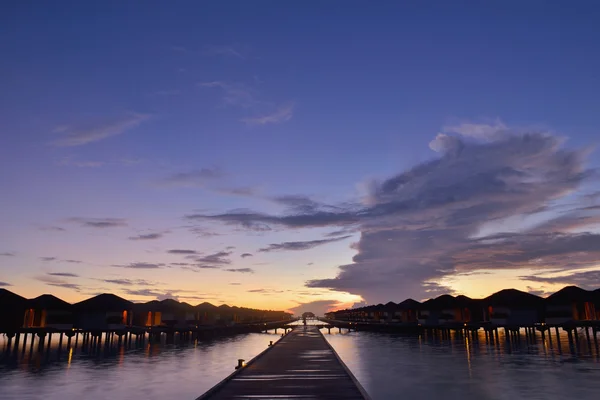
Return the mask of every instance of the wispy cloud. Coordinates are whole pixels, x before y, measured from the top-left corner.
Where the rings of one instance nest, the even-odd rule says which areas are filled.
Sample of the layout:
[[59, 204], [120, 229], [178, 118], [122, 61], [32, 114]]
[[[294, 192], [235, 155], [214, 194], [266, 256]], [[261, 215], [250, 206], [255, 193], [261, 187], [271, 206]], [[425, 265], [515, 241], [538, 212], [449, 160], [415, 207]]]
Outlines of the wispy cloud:
[[247, 118], [243, 118], [242, 121], [248, 125], [256, 125], [277, 124], [289, 121], [293, 116], [294, 108], [294, 104], [290, 103], [279, 107], [274, 111], [270, 113], [262, 115]]
[[58, 226], [44, 226], [39, 228], [41, 231], [58, 232], [62, 232], [66, 231], [66, 229]]
[[239, 49], [234, 46], [220, 45], [210, 45], [205, 47], [205, 53], [209, 54], [219, 55], [243, 59], [247, 58], [242, 53], [244, 50]]
[[222, 100], [225, 105], [246, 108], [258, 107], [262, 103], [256, 99], [256, 93], [254, 89], [244, 84], [220, 81], [211, 81], [209, 82], [203, 82], [196, 84], [200, 87], [205, 88], [216, 88], [221, 90], [222, 94]]
[[46, 274], [51, 276], [68, 277], [73, 277], [75, 278], [80, 276], [78, 275], [73, 273], [67, 272], [52, 272]]
[[196, 262], [201, 264], [214, 265], [218, 266], [231, 264], [231, 260], [227, 257], [233, 253], [230, 251], [221, 251], [216, 253], [211, 254], [201, 257], [194, 258]]
[[9, 257], [14, 257], [15, 255], [15, 253], [11, 252], [2, 252], [4, 253], [0, 253], [0, 256]]
[[59, 165], [68, 166], [72, 166], [84, 168], [96, 168], [104, 166], [106, 163], [103, 161], [97, 161], [87, 160], [85, 161], [81, 160], [77, 160], [72, 157], [65, 157], [58, 162]]
[[141, 279], [113, 278], [115, 279], [98, 279], [102, 282], [112, 284], [126, 286], [154, 286], [157, 284], [155, 283]]
[[129, 237], [128, 239], [131, 240], [153, 240], [161, 238], [164, 236], [164, 233], [149, 233], [145, 234], [140, 234], [136, 236]]
[[68, 263], [76, 264], [80, 264], [84, 262], [80, 260], [67, 259], [65, 260], [61, 260]]
[[8, 287], [13, 286], [13, 285], [7, 282], [0, 281], [0, 287]]
[[46, 275], [40, 275], [33, 278], [37, 280], [43, 282], [47, 285], [55, 287], [60, 287], [70, 289], [77, 291], [81, 291], [82, 287], [79, 284], [71, 282], [63, 278], [67, 277], [68, 278], [72, 278], [72, 276], [62, 275], [54, 275], [50, 273]]
[[229, 268], [231, 269], [226, 269], [223, 271], [238, 273], [252, 273], [256, 272], [252, 269], [250, 268]]
[[251, 257], [254, 255], [250, 253], [242, 253], [240, 257], [242, 258]]
[[194, 250], [184, 249], [172, 249], [167, 251], [167, 253], [171, 254], [175, 254], [192, 255], [198, 254], [198, 252]]
[[224, 173], [221, 169], [214, 167], [210, 168], [204, 168], [197, 170], [177, 173], [169, 176], [161, 180], [159, 183], [168, 186], [191, 187], [203, 187], [209, 182], [223, 177]]
[[40, 257], [40, 260], [46, 262], [56, 261], [58, 259], [55, 257]]
[[282, 242], [284, 243], [270, 244], [268, 247], [259, 249], [258, 252], [263, 252], [284, 251], [289, 250], [293, 251], [306, 250], [314, 248], [320, 246], [344, 240], [352, 236], [348, 235], [347, 236], [337, 237], [328, 239], [324, 239], [308, 241]]
[[124, 219], [118, 218], [91, 218], [73, 217], [68, 219], [69, 223], [70, 222], [76, 223], [84, 227], [99, 228], [103, 228], [126, 227], [128, 222]]
[[247, 290], [247, 292], [252, 293], [270, 294], [283, 293], [285, 292], [282, 290], [268, 289], [262, 288], [260, 289], [253, 289]]
[[116, 264], [111, 266], [114, 267], [132, 269], [157, 269], [161, 268], [165, 266], [165, 264], [161, 263], [157, 263], [137, 262], [133, 262], [135, 263], [125, 264]]
[[63, 136], [52, 143], [56, 146], [65, 147], [79, 146], [98, 141], [125, 133], [127, 131], [136, 127], [149, 118], [149, 115], [134, 113], [130, 113], [124, 116], [97, 123], [90, 123], [79, 126], [64, 126], [58, 127], [53, 131]]

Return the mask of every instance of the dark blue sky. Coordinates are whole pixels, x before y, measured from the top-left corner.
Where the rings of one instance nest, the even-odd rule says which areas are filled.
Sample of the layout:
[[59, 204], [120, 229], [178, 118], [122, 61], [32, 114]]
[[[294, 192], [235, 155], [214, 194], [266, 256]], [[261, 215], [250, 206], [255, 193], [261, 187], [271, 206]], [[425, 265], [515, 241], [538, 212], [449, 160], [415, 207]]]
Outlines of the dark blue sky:
[[[377, 183], [440, 156], [428, 146], [439, 132], [481, 140], [473, 131], [485, 126], [511, 134], [541, 132], [567, 138], [567, 149], [586, 149], [599, 139], [597, 115], [600, 108], [600, 3], [593, 1], [513, 1], [495, 2], [455, 1], [392, 2], [336, 1], [323, 2], [239, 1], [139, 1], [73, 2], [5, 1], [0, 7], [0, 122], [0, 179], [6, 196], [0, 211], [2, 250], [16, 255], [0, 259], [1, 280], [22, 291], [31, 280], [48, 284], [48, 272], [69, 267], [38, 262], [50, 251], [72, 252], [82, 259], [78, 293], [68, 292], [70, 283], [54, 282], [68, 298], [97, 290], [91, 275], [122, 272], [112, 265], [141, 262], [168, 263], [163, 252], [182, 243], [204, 253], [217, 253], [234, 245], [228, 269], [253, 268], [254, 274], [223, 272], [224, 265], [200, 272], [223, 285], [242, 276], [245, 289], [251, 290], [268, 276], [274, 276], [272, 286], [304, 292], [304, 281], [336, 277], [337, 266], [350, 263], [357, 250], [348, 247], [366, 229], [363, 221], [349, 238], [295, 252], [265, 252], [264, 257], [241, 257], [234, 251], [251, 253], [272, 243], [320, 240], [329, 227], [256, 232], [219, 224], [220, 235], [197, 237], [184, 216], [195, 212], [220, 213], [241, 207], [271, 214], [308, 212], [273, 198], [298, 194], [332, 205], [360, 204]], [[162, 292], [185, 297], [182, 289], [203, 298], [217, 295], [182, 284], [199, 275], [160, 266], [151, 269]], [[124, 225], [99, 231], [72, 218], [122, 218]], [[132, 231], [170, 232], [155, 241], [128, 241]], [[593, 192], [596, 182], [585, 180], [568, 193]], [[581, 161], [585, 168], [598, 167], [597, 152]], [[299, 296], [291, 291], [278, 300], [283, 307]], [[369, 293], [349, 286], [345, 290], [369, 300]], [[321, 300], [330, 293], [313, 287], [312, 298]], [[478, 290], [446, 282], [452, 287], [478, 294]], [[537, 200], [540, 205], [557, 200], [555, 195]], [[419, 281], [449, 279], [425, 274]], [[335, 299], [349, 302], [358, 298], [339, 294]], [[123, 269], [132, 280], [139, 270]], [[101, 235], [92, 245], [86, 234]], [[49, 234], [48, 225], [66, 229]], [[233, 294], [222, 301], [242, 302]], [[257, 295], [250, 301], [260, 304], [263, 300]], [[117, 249], [109, 256], [103, 249]]]

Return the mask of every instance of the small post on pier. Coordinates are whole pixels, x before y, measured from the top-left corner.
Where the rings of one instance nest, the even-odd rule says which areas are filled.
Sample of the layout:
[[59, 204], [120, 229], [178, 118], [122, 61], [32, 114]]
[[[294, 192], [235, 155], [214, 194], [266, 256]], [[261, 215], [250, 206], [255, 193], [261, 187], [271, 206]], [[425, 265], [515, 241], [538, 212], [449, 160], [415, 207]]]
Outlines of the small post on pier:
[[236, 370], [244, 367], [245, 363], [245, 360], [243, 359], [238, 359], [238, 364], [235, 368]]
[[270, 346], [268, 347], [273, 346], [273, 341], [270, 341], [269, 345]]

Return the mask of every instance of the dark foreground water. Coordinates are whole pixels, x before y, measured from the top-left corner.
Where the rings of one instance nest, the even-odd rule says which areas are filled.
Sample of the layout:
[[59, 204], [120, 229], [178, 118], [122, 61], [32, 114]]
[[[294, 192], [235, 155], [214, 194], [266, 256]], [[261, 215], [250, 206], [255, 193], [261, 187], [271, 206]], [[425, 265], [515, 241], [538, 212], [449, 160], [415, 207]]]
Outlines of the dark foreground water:
[[[527, 343], [523, 335], [520, 343], [507, 344], [501, 335], [499, 343], [487, 344], [482, 331], [478, 340], [461, 337], [446, 339], [360, 332], [338, 334], [336, 328], [327, 338], [373, 399], [524, 399], [598, 399], [600, 395], [600, 358], [593, 343], [588, 346], [585, 335], [579, 335], [579, 348], [571, 349], [563, 332], [559, 347], [554, 335], [552, 345], [538, 335], [536, 343]], [[238, 358], [250, 359], [266, 348], [270, 340], [278, 340], [279, 334], [248, 334], [221, 339], [182, 345], [155, 345], [133, 350], [115, 350], [112, 354], [92, 355], [79, 351], [55, 351], [29, 354], [28, 345], [24, 356], [4, 357], [0, 363], [0, 399], [33, 399], [56, 400], [83, 398], [90, 400], [143, 399], [151, 400], [178, 399], [194, 399], [233, 371]], [[5, 346], [4, 339], [0, 337], [0, 351]]]

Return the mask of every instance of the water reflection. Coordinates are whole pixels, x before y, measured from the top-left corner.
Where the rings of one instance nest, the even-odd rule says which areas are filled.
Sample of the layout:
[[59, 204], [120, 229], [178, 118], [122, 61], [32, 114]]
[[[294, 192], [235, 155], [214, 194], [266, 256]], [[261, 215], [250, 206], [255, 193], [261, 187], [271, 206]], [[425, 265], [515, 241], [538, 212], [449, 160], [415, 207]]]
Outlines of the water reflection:
[[[534, 336], [521, 331], [516, 335], [499, 330], [497, 336], [481, 330], [474, 336], [451, 331], [449, 336], [428, 332], [422, 335], [407, 335], [361, 332], [340, 333], [337, 329], [321, 330], [374, 400], [430, 398], [457, 399], [471, 398], [484, 399], [560, 399], [564, 398], [595, 399], [600, 389], [600, 353], [593, 338], [580, 331], [570, 341], [567, 332], [547, 331], [543, 336], [538, 331]], [[58, 340], [52, 340], [50, 349], [40, 349], [38, 339], [24, 343], [22, 337], [19, 349], [3, 356], [0, 365], [0, 399], [40, 399], [49, 400], [69, 398], [104, 399], [144, 398], [149, 399], [194, 399], [233, 371], [238, 358], [249, 360], [282, 335], [280, 329], [277, 334], [249, 334], [217, 339], [167, 344], [165, 340], [158, 343], [129, 348], [115, 344], [107, 351], [82, 348], [82, 341], [75, 339], [69, 348], [65, 342], [59, 352]], [[7, 346], [6, 338], [0, 337], [0, 351]]]
[[98, 399], [125, 399], [134, 398], [157, 399], [171, 398], [176, 399], [194, 399], [217, 383], [233, 371], [238, 358], [250, 359], [265, 349], [270, 341], [277, 341], [281, 332], [264, 334], [253, 333], [221, 338], [173, 344], [160, 343], [138, 347], [113, 346], [107, 351], [89, 351], [81, 348], [81, 340], [77, 348], [67, 348], [65, 343], [59, 353], [58, 343], [53, 343], [49, 350], [38, 351], [38, 340], [30, 351], [31, 344], [27, 343], [25, 351], [11, 352], [9, 357], [4, 351], [8, 342], [5, 337], [0, 337], [0, 399], [29, 399], [60, 400], [73, 398]]
[[562, 399], [567, 398], [596, 399], [600, 388], [600, 361], [598, 349], [588, 340], [582, 330], [573, 341], [574, 349], [571, 353], [567, 334], [561, 331], [558, 341], [554, 332], [550, 335], [537, 332], [535, 336], [526, 334], [522, 329], [518, 335], [507, 335], [501, 330], [493, 338], [481, 329], [475, 336], [451, 333], [449, 338], [429, 333], [419, 336], [362, 332], [338, 333], [336, 328], [330, 336], [325, 329], [324, 334], [373, 399], [416, 398], [428, 398], [461, 399], [467, 398], [490, 399]]

